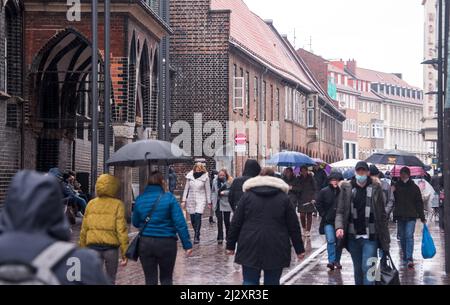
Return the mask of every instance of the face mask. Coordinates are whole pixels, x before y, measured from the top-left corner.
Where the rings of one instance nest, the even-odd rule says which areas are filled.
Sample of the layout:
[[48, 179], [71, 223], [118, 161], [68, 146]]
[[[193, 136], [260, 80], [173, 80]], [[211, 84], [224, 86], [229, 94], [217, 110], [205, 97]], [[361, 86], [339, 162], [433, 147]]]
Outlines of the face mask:
[[223, 183], [226, 181], [225, 177], [221, 177], [223, 178], [218, 178], [219, 181]]
[[203, 174], [203, 172], [195, 172], [194, 175], [195, 180], [196, 179], [200, 178]]
[[368, 177], [366, 176], [362, 176], [356, 175], [356, 181], [361, 184], [365, 183], [366, 182]]

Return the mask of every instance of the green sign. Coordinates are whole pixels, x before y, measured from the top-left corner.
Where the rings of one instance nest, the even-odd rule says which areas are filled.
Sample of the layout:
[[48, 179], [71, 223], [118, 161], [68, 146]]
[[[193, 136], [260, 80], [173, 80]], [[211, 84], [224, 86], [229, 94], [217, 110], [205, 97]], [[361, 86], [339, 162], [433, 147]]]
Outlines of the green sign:
[[330, 79], [328, 81], [328, 94], [332, 99], [336, 100], [337, 98], [337, 88], [335, 83]]

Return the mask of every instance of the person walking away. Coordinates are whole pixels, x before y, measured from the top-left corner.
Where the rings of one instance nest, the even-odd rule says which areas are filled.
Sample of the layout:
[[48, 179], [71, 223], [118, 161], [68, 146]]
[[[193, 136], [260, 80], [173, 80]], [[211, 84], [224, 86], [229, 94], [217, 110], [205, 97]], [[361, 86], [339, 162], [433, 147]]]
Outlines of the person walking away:
[[65, 182], [69, 188], [72, 194], [72, 196], [70, 200], [72, 204], [73, 204], [77, 207], [78, 211], [76, 214], [77, 217], [82, 218], [84, 215], [87, 203], [84, 199], [80, 197], [78, 191], [76, 191], [74, 183], [75, 181], [75, 173], [71, 172], [69, 172], [63, 175], [64, 184]]
[[261, 272], [264, 271], [264, 285], [279, 285], [283, 268], [289, 267], [291, 260], [291, 242], [298, 259], [303, 259], [305, 250], [301, 236], [301, 231], [298, 218], [288, 196], [289, 186], [281, 179], [274, 177], [274, 171], [269, 168], [262, 170], [261, 176], [249, 179], [243, 185], [244, 194], [239, 203], [232, 221], [226, 247], [228, 255], [234, 255], [237, 243], [235, 262], [243, 266], [243, 285], [259, 285]]
[[317, 187], [317, 191], [319, 191], [324, 188], [328, 186], [328, 179], [327, 174], [324, 169], [324, 165], [322, 164], [317, 164], [317, 165], [313, 167], [313, 171], [314, 177]]
[[245, 181], [251, 178], [258, 176], [261, 172], [261, 168], [257, 161], [252, 159], [248, 159], [244, 166], [244, 170], [242, 176], [234, 179], [230, 189], [229, 196], [229, 202], [234, 212], [240, 200], [243, 195], [243, 191], [242, 188]]
[[232, 210], [228, 200], [229, 190], [232, 183], [232, 179], [229, 175], [226, 169], [222, 169], [214, 179], [212, 185], [211, 200], [213, 205], [213, 209], [216, 213], [218, 230], [218, 235], [217, 240], [219, 245], [223, 245], [224, 235], [223, 226], [225, 223], [225, 235], [228, 236], [230, 225], [230, 219]]
[[339, 172], [332, 172], [328, 178], [329, 182], [328, 186], [320, 191], [317, 197], [317, 209], [321, 217], [321, 221], [319, 229], [319, 233], [326, 236], [328, 257], [328, 262], [327, 267], [332, 271], [336, 269], [342, 269], [342, 265], [340, 264], [340, 260], [342, 252], [342, 247], [338, 245], [336, 236], [335, 223], [337, 204], [337, 198], [340, 192], [339, 183], [344, 180], [343, 175]]
[[289, 190], [288, 195], [290, 199], [291, 204], [295, 209], [298, 205], [298, 203], [300, 192], [300, 183], [299, 179], [295, 176], [293, 169], [290, 167], [288, 167], [284, 170], [283, 175], [283, 181], [289, 185]]
[[[70, 228], [64, 213], [64, 207], [61, 203], [63, 198], [60, 182], [50, 175], [45, 176], [36, 172], [27, 170], [19, 172], [15, 175], [9, 187], [3, 211], [0, 215], [0, 284], [14, 284], [83, 285], [100, 285], [111, 284], [104, 272], [97, 254], [93, 251], [88, 249], [78, 249], [75, 244], [70, 242], [71, 237]], [[74, 266], [74, 259], [79, 261], [79, 272], [73, 272]]]
[[168, 179], [169, 181], [169, 192], [171, 192], [173, 194], [176, 189], [177, 183], [177, 177], [175, 172], [172, 166], [170, 166], [169, 169]]
[[[210, 215], [208, 221], [209, 219], [209, 224], [212, 225], [215, 223], [214, 219], [214, 215], [215, 213], [213, 208], [212, 205], [209, 209], [209, 211]], [[215, 179], [218, 173], [218, 171], [216, 170], [212, 170], [210, 176], [210, 185], [212, 189], [214, 179]]]
[[393, 206], [393, 211], [394, 219], [397, 223], [401, 247], [403, 255], [403, 262], [407, 264], [408, 268], [414, 268], [413, 252], [414, 248], [414, 235], [417, 218], [421, 219], [422, 223], [426, 224], [426, 220], [424, 212], [424, 206], [421, 194], [420, 189], [410, 177], [410, 169], [407, 167], [403, 167], [400, 171], [400, 180], [395, 185], [394, 195], [395, 199]]
[[393, 194], [393, 190], [391, 188], [391, 184], [384, 177], [384, 176], [375, 165], [371, 164], [369, 168], [370, 176], [372, 180], [373, 183], [376, 183], [380, 185], [382, 189], [384, 198], [384, 201], [386, 205], [388, 204], [390, 199]]
[[[143, 229], [141, 236], [139, 243], [139, 258], [144, 272], [146, 285], [158, 285], [158, 268], [159, 270], [159, 280], [162, 285], [173, 285], [173, 272], [176, 260], [177, 252], [177, 234], [181, 240], [182, 244], [187, 256], [192, 255], [192, 246], [186, 222], [182, 210], [175, 197], [172, 193], [167, 192], [162, 173], [155, 171], [149, 175], [148, 185], [143, 192], [136, 200], [135, 207], [132, 216], [132, 222], [135, 227]], [[143, 227], [150, 212], [152, 213], [149, 220], [144, 228]]]
[[82, 223], [79, 241], [80, 247], [87, 247], [96, 251], [101, 259], [107, 273], [113, 284], [115, 284], [119, 261], [119, 251], [120, 253], [120, 266], [127, 266], [127, 259], [125, 255], [128, 245], [128, 230], [125, 215], [125, 208], [123, 202], [116, 198], [120, 187], [120, 181], [114, 176], [107, 174], [103, 174], [98, 179], [96, 183], [96, 193], [97, 197], [90, 201], [87, 207]]
[[357, 285], [373, 285], [375, 282], [375, 268], [378, 248], [381, 248], [386, 255], [389, 253], [390, 238], [382, 189], [379, 184], [373, 183], [369, 175], [369, 165], [365, 162], [361, 161], [355, 166], [356, 177], [349, 182], [345, 182], [341, 184], [341, 190], [338, 197], [335, 225], [337, 238], [346, 241], [346, 248], [350, 252], [353, 263], [355, 283]]
[[207, 204], [209, 208], [211, 204], [211, 187], [208, 173], [205, 167], [202, 163], [195, 163], [193, 170], [186, 175], [186, 182], [181, 204], [186, 207], [186, 209], [190, 216], [191, 223], [195, 232], [194, 239], [194, 244], [200, 244], [200, 235], [202, 215]]
[[300, 170], [299, 183], [300, 187], [299, 191], [300, 191], [298, 210], [300, 214], [301, 223], [305, 236], [309, 238], [312, 225], [312, 217], [315, 210], [315, 200], [317, 188], [313, 175], [309, 171], [307, 166], [302, 166]]

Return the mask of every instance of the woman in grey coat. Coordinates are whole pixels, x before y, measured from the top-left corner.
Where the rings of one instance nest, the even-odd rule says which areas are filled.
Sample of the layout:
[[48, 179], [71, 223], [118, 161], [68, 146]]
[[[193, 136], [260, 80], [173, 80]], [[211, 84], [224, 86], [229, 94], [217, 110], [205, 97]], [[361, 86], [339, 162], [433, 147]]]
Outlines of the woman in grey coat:
[[315, 211], [315, 200], [317, 189], [316, 183], [312, 174], [311, 174], [306, 166], [301, 166], [301, 173], [299, 177], [299, 183], [300, 187], [299, 190], [300, 194], [298, 204], [298, 211], [300, 214], [301, 223], [305, 236], [309, 238], [312, 225], [312, 216]]
[[218, 233], [217, 241], [219, 245], [223, 244], [224, 236], [223, 227], [224, 222], [225, 224], [225, 233], [227, 237], [230, 226], [230, 220], [232, 209], [228, 199], [231, 185], [232, 183], [232, 179], [229, 175], [226, 169], [221, 169], [213, 181], [211, 193], [211, 200], [213, 207], [213, 211], [215, 211], [217, 219]]

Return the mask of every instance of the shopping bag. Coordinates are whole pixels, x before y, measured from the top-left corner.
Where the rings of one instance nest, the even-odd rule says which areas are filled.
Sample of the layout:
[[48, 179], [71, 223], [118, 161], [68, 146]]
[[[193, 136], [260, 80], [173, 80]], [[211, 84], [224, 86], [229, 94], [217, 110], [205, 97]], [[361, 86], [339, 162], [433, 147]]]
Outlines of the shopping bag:
[[434, 257], [436, 253], [436, 250], [434, 242], [430, 233], [427, 225], [425, 223], [423, 229], [422, 248], [422, 255], [424, 259], [430, 259]]
[[391, 259], [390, 253], [384, 253], [383, 257], [382, 257], [379, 265], [379, 269], [377, 271], [377, 279], [375, 283], [377, 285], [400, 285], [400, 282], [399, 273], [393, 262], [392, 257]]

